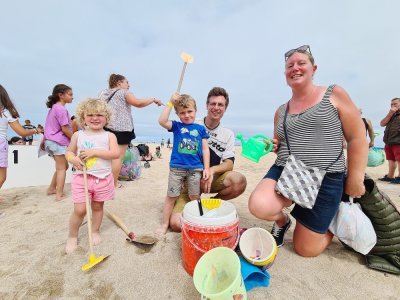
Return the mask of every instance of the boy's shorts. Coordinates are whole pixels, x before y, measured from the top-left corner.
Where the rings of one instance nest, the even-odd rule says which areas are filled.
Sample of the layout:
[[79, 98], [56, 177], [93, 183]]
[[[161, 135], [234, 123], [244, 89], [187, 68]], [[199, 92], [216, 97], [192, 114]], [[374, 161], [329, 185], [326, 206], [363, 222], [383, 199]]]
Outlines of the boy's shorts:
[[168, 184], [167, 196], [172, 197], [177, 197], [180, 195], [182, 186], [185, 181], [187, 182], [189, 195], [196, 196], [200, 196], [200, 182], [202, 175], [202, 169], [192, 169], [174, 168], [170, 168]]
[[[111, 174], [104, 178], [98, 178], [94, 176], [87, 174], [88, 187], [88, 191], [89, 199], [93, 201], [102, 202], [114, 199], [115, 189], [113, 175]], [[71, 183], [72, 189], [72, 199], [74, 203], [85, 203], [85, 191], [84, 178], [83, 174], [73, 174]]]
[[61, 155], [65, 155], [67, 147], [67, 146], [60, 145], [57, 143], [53, 141], [49, 140], [45, 140], [45, 150], [50, 156]]
[[396, 161], [400, 161], [400, 145], [385, 145], [384, 149], [385, 151], [386, 158], [387, 160]]
[[7, 168], [8, 166], [8, 143], [7, 139], [3, 138], [0, 138], [0, 167], [3, 168]]
[[[190, 200], [188, 193], [187, 185], [185, 183], [180, 194], [180, 195], [176, 201], [173, 209], [173, 213], [180, 213], [183, 211], [184, 207]], [[224, 173], [218, 176], [214, 176], [213, 181], [211, 187], [210, 193], [217, 193], [223, 189], [224, 187], [223, 183], [227, 173]]]
[[[328, 231], [328, 228], [338, 209], [340, 204], [344, 185], [345, 176], [344, 172], [340, 173], [326, 173], [321, 185], [315, 204], [312, 209], [307, 209], [295, 204], [291, 212], [291, 214], [296, 220], [298, 222], [309, 229], [317, 233], [324, 234]], [[280, 177], [284, 167], [273, 164], [264, 177], [277, 181]]]

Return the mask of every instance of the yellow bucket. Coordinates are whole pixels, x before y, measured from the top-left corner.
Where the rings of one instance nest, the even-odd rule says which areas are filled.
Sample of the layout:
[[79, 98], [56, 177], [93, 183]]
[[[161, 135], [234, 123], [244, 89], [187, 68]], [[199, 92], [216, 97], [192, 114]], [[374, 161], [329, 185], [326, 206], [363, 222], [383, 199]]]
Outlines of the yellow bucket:
[[263, 268], [267, 269], [272, 266], [276, 256], [278, 249], [274, 238], [269, 232], [262, 228], [256, 227], [247, 229], [240, 237], [239, 246], [242, 254], [245, 259], [250, 263], [254, 265], [263, 267]]

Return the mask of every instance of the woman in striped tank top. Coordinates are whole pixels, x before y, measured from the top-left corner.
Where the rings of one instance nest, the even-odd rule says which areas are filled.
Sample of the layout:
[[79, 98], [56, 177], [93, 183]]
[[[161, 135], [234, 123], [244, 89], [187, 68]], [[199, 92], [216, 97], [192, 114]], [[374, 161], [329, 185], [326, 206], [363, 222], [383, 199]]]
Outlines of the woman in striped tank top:
[[[305, 45], [289, 51], [285, 54], [285, 73], [287, 84], [292, 88], [292, 97], [288, 102], [280, 106], [274, 116], [274, 150], [277, 154], [277, 158], [274, 164], [252, 193], [249, 200], [249, 211], [258, 218], [275, 222], [272, 229], [272, 233], [279, 247], [284, 244], [284, 236], [291, 224], [291, 219], [283, 210], [291, 206], [293, 202], [276, 193], [275, 187], [285, 165], [289, 152], [283, 129], [283, 122], [286, 109], [288, 109], [286, 124], [291, 153], [303, 161], [306, 165], [327, 170], [315, 204], [312, 209], [303, 208], [296, 204], [290, 214], [296, 219], [296, 224], [293, 234], [293, 248], [299, 255], [308, 257], [317, 256], [324, 251], [331, 242], [333, 235], [327, 230], [339, 206], [343, 190], [352, 197], [359, 197], [364, 194], [365, 190], [363, 183], [365, 168], [367, 163], [368, 148], [363, 125], [358, 110], [344, 89], [334, 85], [327, 87], [314, 85], [313, 78], [317, 68], [309, 46]], [[346, 167], [342, 142], [344, 137], [347, 143], [347, 179], [344, 183]]]

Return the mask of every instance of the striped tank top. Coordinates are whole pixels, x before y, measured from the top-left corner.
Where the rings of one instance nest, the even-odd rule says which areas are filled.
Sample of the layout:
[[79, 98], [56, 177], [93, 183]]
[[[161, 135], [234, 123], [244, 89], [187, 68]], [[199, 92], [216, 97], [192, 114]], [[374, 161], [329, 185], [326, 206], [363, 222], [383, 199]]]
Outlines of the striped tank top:
[[[307, 166], [320, 168], [325, 170], [329, 173], [341, 172], [345, 172], [345, 158], [342, 152], [343, 148], [343, 132], [337, 109], [331, 103], [330, 98], [334, 85], [329, 86], [320, 102], [299, 114], [287, 114], [286, 125], [291, 152], [298, 159], [302, 160]], [[283, 127], [283, 122], [287, 103], [278, 108], [279, 117], [277, 125], [277, 134], [281, 142], [280, 147], [277, 153], [277, 157], [275, 164], [279, 166], [284, 166], [289, 155]], [[333, 163], [341, 153], [340, 159]]]

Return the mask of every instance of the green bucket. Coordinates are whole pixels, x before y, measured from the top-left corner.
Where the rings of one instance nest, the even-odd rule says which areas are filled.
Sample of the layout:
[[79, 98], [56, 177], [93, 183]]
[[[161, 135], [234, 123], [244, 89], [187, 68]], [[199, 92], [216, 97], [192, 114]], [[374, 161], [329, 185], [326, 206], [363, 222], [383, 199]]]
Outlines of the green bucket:
[[193, 276], [194, 284], [196, 288], [202, 296], [202, 299], [218, 300], [231, 299], [247, 300], [247, 295], [241, 273], [240, 261], [237, 255], [232, 249], [225, 247], [218, 247], [210, 250], [203, 255], [198, 262], [195, 268]]

